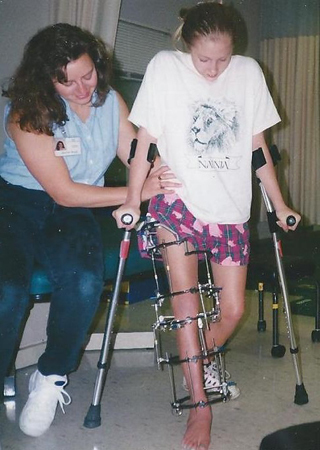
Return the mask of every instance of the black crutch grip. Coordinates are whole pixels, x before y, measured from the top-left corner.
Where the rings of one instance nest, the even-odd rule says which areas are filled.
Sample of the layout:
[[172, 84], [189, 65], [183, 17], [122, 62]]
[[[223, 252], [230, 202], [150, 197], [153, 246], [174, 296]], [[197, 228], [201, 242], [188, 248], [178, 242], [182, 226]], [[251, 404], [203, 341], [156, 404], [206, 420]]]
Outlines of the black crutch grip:
[[294, 216], [293, 215], [289, 215], [291, 216], [288, 216], [286, 220], [286, 224], [289, 226], [294, 226], [296, 224], [296, 220]]
[[156, 158], [157, 152], [157, 145], [153, 143], [151, 143], [149, 147], [147, 156], [147, 160], [153, 167], [154, 162]]
[[131, 143], [131, 145], [129, 157], [127, 161], [130, 166], [131, 161], [135, 156], [137, 144], [137, 139], [133, 139]]

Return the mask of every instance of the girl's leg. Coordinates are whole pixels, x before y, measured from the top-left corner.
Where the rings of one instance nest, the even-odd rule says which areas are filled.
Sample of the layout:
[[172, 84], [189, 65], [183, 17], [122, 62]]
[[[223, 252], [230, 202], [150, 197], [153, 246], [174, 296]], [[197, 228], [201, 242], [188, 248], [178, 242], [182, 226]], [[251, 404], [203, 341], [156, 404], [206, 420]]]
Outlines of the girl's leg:
[[85, 209], [56, 207], [54, 213], [47, 221], [44, 231], [44, 262], [54, 286], [54, 291], [51, 297], [51, 303], [47, 329], [47, 344], [45, 352], [39, 359], [38, 368], [43, 375], [65, 375], [76, 369], [79, 359], [89, 328], [98, 306], [103, 285], [103, 266], [102, 245], [99, 227], [90, 211]]
[[[172, 292], [181, 291], [198, 286], [198, 261], [196, 255], [185, 256], [185, 250], [183, 245], [173, 245], [168, 247], [164, 253], [164, 263], [170, 268], [170, 282]], [[191, 409], [186, 432], [182, 443], [184, 448], [197, 449], [208, 449], [210, 441], [210, 434], [212, 417], [210, 406], [202, 408]], [[197, 321], [194, 321], [177, 330], [177, 342], [180, 359], [190, 358], [200, 355], [201, 349], [198, 332]], [[203, 388], [203, 375], [202, 360], [200, 359], [188, 363], [183, 363], [182, 366], [191, 397], [193, 403], [208, 401]], [[195, 317], [199, 312], [199, 298], [198, 294], [186, 293], [172, 297], [172, 305], [173, 313], [176, 319], [184, 319], [188, 317]], [[173, 237], [172, 233], [163, 228], [159, 227], [158, 232], [158, 238], [160, 243], [173, 241]]]
[[243, 314], [245, 306], [245, 291], [247, 270], [247, 266], [223, 266], [212, 262], [213, 275], [215, 286], [222, 288], [221, 293], [221, 321], [214, 323], [206, 333], [206, 339], [208, 348], [212, 348], [213, 344], [217, 346], [221, 346], [225, 344], [228, 338], [231, 336], [239, 322]]

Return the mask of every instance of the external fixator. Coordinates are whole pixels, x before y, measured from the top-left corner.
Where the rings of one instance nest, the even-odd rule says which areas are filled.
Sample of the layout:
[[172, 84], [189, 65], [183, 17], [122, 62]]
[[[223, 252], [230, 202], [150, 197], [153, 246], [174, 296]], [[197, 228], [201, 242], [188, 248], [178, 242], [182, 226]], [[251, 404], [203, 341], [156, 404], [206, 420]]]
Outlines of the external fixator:
[[214, 348], [211, 349], [206, 351], [202, 351], [200, 354], [189, 357], [186, 356], [185, 358], [181, 359], [177, 356], [167, 356], [160, 361], [163, 363], [165, 363], [173, 365], [177, 365], [185, 363], [189, 364], [190, 363], [196, 363], [199, 361], [203, 362], [205, 360], [222, 352], [219, 351]]
[[[220, 300], [221, 288], [214, 286], [210, 259], [211, 253], [207, 250], [197, 250], [191, 249], [187, 239], [180, 239], [178, 235], [167, 226], [156, 221], [148, 214], [146, 220], [140, 226], [138, 231], [145, 251], [151, 259], [152, 263], [155, 283], [155, 295], [152, 299], [156, 317], [153, 327], [155, 346], [156, 360], [160, 369], [166, 366], [169, 372], [172, 398], [172, 410], [179, 415], [183, 409], [200, 408], [219, 401], [224, 401], [228, 399], [228, 386], [226, 380], [225, 366], [222, 351], [216, 348], [213, 341], [212, 348], [208, 349], [206, 344], [205, 331], [210, 329], [211, 324], [221, 320]], [[190, 395], [178, 399], [175, 378], [174, 368], [183, 364], [189, 365], [195, 363], [202, 363], [205, 371], [205, 361], [214, 361], [217, 378], [214, 388], [210, 392], [206, 389], [204, 380], [204, 388], [208, 397], [208, 402], [192, 402], [193, 383], [190, 376]], [[196, 285], [180, 291], [173, 291], [172, 286], [168, 254], [170, 247], [175, 245], [184, 247], [184, 256], [189, 257], [196, 254], [203, 260], [205, 270], [201, 272], [202, 280]], [[183, 358], [163, 352], [162, 337], [164, 331], [175, 331], [187, 326], [196, 322], [200, 346], [200, 353], [192, 356], [187, 355]], [[186, 293], [198, 295], [200, 305], [198, 315], [178, 319], [172, 315], [165, 315], [163, 310], [166, 301]], [[165, 242], [159, 242], [157, 230], [162, 227], [171, 233], [172, 239]], [[164, 267], [167, 281], [164, 286], [161, 277]]]
[[[211, 400], [204, 401], [200, 401], [195, 403], [187, 404], [183, 404], [180, 402], [174, 403], [174, 401], [171, 405], [173, 409], [173, 411], [179, 415], [181, 414], [181, 409], [195, 409], [197, 408], [202, 409], [211, 405], [217, 402], [216, 399], [209, 399]], [[183, 401], [187, 401], [188, 397], [184, 398], [186, 399], [182, 399]]]
[[[187, 387], [184, 383], [184, 388], [189, 391], [189, 395], [181, 398], [177, 398], [174, 376], [173, 365], [178, 362], [173, 359], [175, 358], [168, 358], [169, 375], [170, 379], [173, 400], [171, 403], [173, 413], [180, 415], [184, 409], [201, 408], [215, 403], [228, 401], [230, 395], [226, 378], [226, 374], [224, 360], [224, 352], [218, 349], [207, 352], [209, 356], [212, 352], [215, 355], [210, 364], [203, 364], [204, 372], [206, 371], [206, 367], [210, 367], [214, 363], [215, 377], [215, 381], [214, 386], [206, 385], [206, 382], [204, 378], [204, 390], [208, 401], [194, 402], [192, 401], [193, 393], [194, 392], [191, 374], [191, 370], [189, 369], [190, 377], [190, 387]], [[189, 366], [190, 364], [208, 358], [196, 357], [186, 358], [180, 362], [187, 364]]]

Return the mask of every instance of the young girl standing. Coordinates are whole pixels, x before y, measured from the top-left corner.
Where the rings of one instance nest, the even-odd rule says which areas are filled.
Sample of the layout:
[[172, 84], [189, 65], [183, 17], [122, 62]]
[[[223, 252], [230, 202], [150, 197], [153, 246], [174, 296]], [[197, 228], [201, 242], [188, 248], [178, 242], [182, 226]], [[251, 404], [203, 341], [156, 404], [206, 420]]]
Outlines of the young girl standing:
[[[208, 346], [222, 346], [234, 331], [244, 311], [246, 278], [249, 255], [249, 238], [248, 223], [251, 205], [251, 162], [253, 149], [262, 148], [267, 163], [256, 172], [275, 207], [279, 226], [286, 231], [295, 229], [300, 219], [299, 215], [286, 206], [281, 194], [263, 132], [280, 121], [259, 65], [251, 58], [233, 55], [235, 32], [232, 8], [208, 1], [183, 11], [180, 36], [188, 51], [163, 51], [157, 54], [149, 64], [129, 119], [139, 127], [137, 153], [131, 164], [128, 195], [125, 204], [114, 213], [119, 227], [123, 227], [121, 220], [122, 214], [131, 213], [134, 219], [132, 228], [140, 216], [141, 190], [149, 169], [147, 154], [150, 143], [156, 143], [163, 162], [168, 165], [182, 185], [172, 194], [157, 195], [150, 200], [149, 211], [153, 218], [167, 227], [158, 227], [157, 234], [160, 242], [172, 242], [171, 229], [197, 250], [210, 250], [212, 254], [211, 262], [215, 285], [221, 288], [221, 321], [214, 324], [206, 334]], [[203, 384], [203, 362], [195, 357], [195, 361], [182, 369], [194, 403], [198, 406], [191, 410], [182, 444], [185, 449], [209, 449], [212, 415]], [[189, 291], [172, 299], [173, 313], [177, 319], [196, 316], [199, 310], [199, 295], [190, 292], [190, 288], [198, 283], [198, 256], [185, 256], [183, 246], [167, 246], [167, 258], [170, 269], [172, 291]], [[177, 338], [180, 357], [200, 355], [200, 346], [196, 322], [177, 330]], [[290, 227], [285, 222], [289, 215], [295, 216], [296, 224]], [[166, 179], [164, 174], [158, 177], [160, 188]]]

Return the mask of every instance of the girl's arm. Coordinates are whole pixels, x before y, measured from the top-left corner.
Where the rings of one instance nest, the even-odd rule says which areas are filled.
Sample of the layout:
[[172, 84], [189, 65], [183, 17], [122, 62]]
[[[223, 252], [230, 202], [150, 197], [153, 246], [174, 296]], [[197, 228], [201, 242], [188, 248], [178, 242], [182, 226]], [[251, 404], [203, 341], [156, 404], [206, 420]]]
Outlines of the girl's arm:
[[[150, 171], [150, 163], [147, 164], [148, 177], [146, 178], [142, 188], [141, 197], [142, 201], [148, 200], [153, 196], [162, 193], [172, 193], [172, 188], [179, 185], [174, 181], [175, 177], [174, 176], [167, 166], [161, 166], [161, 162], [160, 157], [157, 157], [153, 165], [153, 167]], [[132, 140], [136, 137], [136, 133], [131, 122], [129, 122], [128, 117], [129, 112], [126, 104], [119, 94], [117, 94], [120, 108], [120, 117], [119, 140], [117, 155], [126, 167], [130, 167], [128, 161]], [[162, 190], [160, 190], [159, 176], [162, 177]], [[135, 158], [132, 159], [131, 163], [133, 163]], [[145, 145], [149, 147], [150, 143]], [[135, 153], [138, 154], [138, 148]], [[125, 199], [121, 202], [124, 203]], [[141, 131], [139, 131], [140, 136]]]
[[[150, 144], [152, 143], [156, 144], [156, 140], [150, 135], [145, 128], [141, 127], [138, 131], [137, 136], [137, 144], [135, 156], [131, 161], [130, 166], [129, 184], [128, 193], [125, 203], [113, 213], [115, 219], [119, 228], [124, 227], [121, 218], [124, 214], [131, 214], [133, 218], [133, 221], [131, 225], [126, 227], [129, 229], [133, 228], [140, 218], [140, 206], [142, 199], [142, 190], [150, 169], [150, 164], [147, 160], [147, 156]], [[158, 185], [161, 189], [159, 178], [158, 180]]]
[[[260, 148], [262, 148], [266, 161], [266, 164], [257, 170], [256, 173], [258, 177], [261, 181], [272, 203], [276, 213], [277, 218], [279, 219], [277, 223], [284, 231], [295, 230], [302, 217], [286, 205], [283, 199], [278, 183], [274, 167], [270, 153], [264, 138], [263, 132], [253, 136], [253, 150]], [[291, 226], [287, 226], [286, 219], [290, 215], [295, 217], [296, 221], [295, 225]]]

